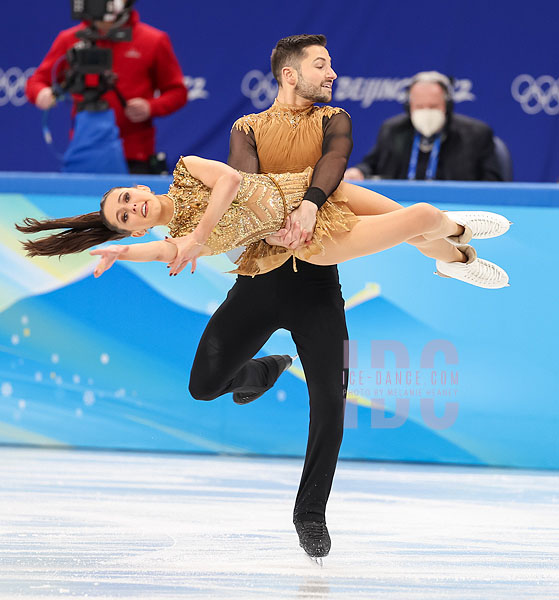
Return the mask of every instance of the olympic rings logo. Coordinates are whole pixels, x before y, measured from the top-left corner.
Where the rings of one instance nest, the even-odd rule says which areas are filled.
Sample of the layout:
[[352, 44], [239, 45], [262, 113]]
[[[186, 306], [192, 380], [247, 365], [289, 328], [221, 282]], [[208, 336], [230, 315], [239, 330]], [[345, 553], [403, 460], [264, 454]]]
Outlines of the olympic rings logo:
[[21, 106], [27, 102], [25, 94], [25, 88], [27, 80], [34, 72], [35, 68], [31, 67], [23, 71], [18, 67], [11, 67], [5, 71], [0, 68], [0, 106], [4, 106], [10, 103], [15, 106]]
[[536, 114], [542, 111], [549, 115], [555, 115], [559, 114], [559, 80], [547, 75], [543, 75], [535, 79], [530, 75], [526, 74], [521, 74], [514, 79], [511, 86], [511, 92], [514, 99], [519, 102], [523, 110], [528, 114]]
[[271, 72], [266, 75], [259, 70], [255, 69], [248, 72], [244, 77], [241, 83], [241, 92], [252, 101], [255, 108], [260, 109], [268, 108], [273, 102], [277, 94], [278, 86]]

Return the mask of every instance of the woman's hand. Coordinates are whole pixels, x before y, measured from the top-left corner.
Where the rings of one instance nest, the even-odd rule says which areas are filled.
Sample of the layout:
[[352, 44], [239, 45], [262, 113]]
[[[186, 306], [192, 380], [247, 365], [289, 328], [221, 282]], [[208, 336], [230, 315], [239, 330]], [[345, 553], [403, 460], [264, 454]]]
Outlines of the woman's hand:
[[[297, 248], [299, 246], [299, 242], [302, 233], [300, 223], [296, 222], [292, 224], [291, 219], [291, 215], [289, 215], [283, 228], [273, 234], [270, 235], [265, 238], [266, 243], [273, 246], [279, 246], [291, 249]], [[307, 246], [311, 242], [305, 242], [302, 246]]]
[[287, 248], [289, 247], [289, 242], [288, 244], [285, 238], [287, 233], [287, 229], [282, 229], [277, 232], [266, 237], [265, 240], [266, 243], [272, 246], [279, 246]]
[[94, 275], [97, 279], [114, 264], [114, 262], [124, 255], [129, 251], [129, 245], [110, 245], [90, 252], [90, 255], [97, 255], [101, 256], [101, 260], [97, 265], [94, 271]]
[[202, 255], [205, 247], [203, 243], [193, 234], [188, 235], [175, 238], [166, 238], [166, 241], [175, 245], [177, 249], [177, 255], [168, 265], [170, 276], [179, 274], [190, 262], [192, 264], [190, 273], [194, 273], [196, 269], [197, 258]]

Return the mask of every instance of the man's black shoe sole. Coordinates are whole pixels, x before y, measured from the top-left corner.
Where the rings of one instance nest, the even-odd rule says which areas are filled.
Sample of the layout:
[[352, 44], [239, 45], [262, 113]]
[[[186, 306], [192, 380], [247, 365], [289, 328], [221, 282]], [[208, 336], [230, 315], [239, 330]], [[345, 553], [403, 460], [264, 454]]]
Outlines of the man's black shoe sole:
[[237, 392], [233, 393], [233, 400], [236, 404], [241, 405], [247, 404], [259, 398], [267, 391], [271, 389], [283, 372], [287, 370], [292, 364], [293, 361], [290, 355], [278, 355], [273, 357], [276, 360], [278, 368], [278, 375], [272, 384], [267, 388], [259, 392], [250, 393], [242, 392]]

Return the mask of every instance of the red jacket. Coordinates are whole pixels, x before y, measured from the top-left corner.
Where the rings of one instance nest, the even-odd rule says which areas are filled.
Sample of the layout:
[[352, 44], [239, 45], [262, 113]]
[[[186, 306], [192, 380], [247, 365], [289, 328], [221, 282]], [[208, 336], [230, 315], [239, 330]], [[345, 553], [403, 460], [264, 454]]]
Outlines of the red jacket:
[[[182, 72], [167, 34], [146, 24], [140, 22], [137, 11], [132, 11], [128, 23], [132, 28], [132, 42], [115, 42], [103, 40], [98, 42], [98, 47], [110, 47], [113, 51], [113, 70], [118, 76], [116, 84], [120, 92], [126, 100], [138, 97], [147, 99], [150, 104], [152, 117], [164, 116], [172, 113], [183, 106], [187, 99], [187, 91], [184, 85]], [[103, 96], [114, 110], [124, 145], [126, 159], [145, 161], [155, 152], [155, 130], [151, 119], [138, 123], [133, 123], [125, 116], [123, 107], [113, 90]], [[78, 30], [86, 28], [86, 22], [59, 33], [52, 46], [42, 62], [27, 82], [26, 93], [30, 101], [34, 103], [40, 90], [52, 84], [52, 70], [57, 60], [79, 41], [75, 34]], [[55, 78], [59, 81], [63, 81], [63, 73], [69, 66], [64, 58], [58, 66]], [[81, 98], [74, 95], [74, 112], [77, 103]], [[160, 94], [156, 99], [154, 96], [154, 90], [159, 90]]]

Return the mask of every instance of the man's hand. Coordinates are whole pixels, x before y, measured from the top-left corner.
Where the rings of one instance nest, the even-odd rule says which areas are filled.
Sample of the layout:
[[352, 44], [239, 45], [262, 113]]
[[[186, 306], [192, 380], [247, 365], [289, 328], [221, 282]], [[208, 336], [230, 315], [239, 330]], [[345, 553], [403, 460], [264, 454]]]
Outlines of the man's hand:
[[95, 278], [99, 277], [113, 265], [115, 261], [119, 259], [123, 255], [127, 253], [129, 249], [129, 245], [111, 245], [90, 252], [90, 255], [100, 255], [101, 259], [94, 271]]
[[347, 169], [344, 174], [344, 179], [348, 180], [352, 180], [361, 181], [365, 179], [364, 175], [360, 169], [354, 167], [350, 167], [352, 168]]
[[125, 113], [129, 120], [135, 123], [144, 121], [150, 118], [151, 114], [151, 110], [149, 102], [143, 98], [133, 98], [128, 101], [125, 108]]
[[39, 109], [43, 110], [47, 110], [56, 104], [56, 99], [53, 92], [51, 87], [43, 87], [39, 92], [37, 96], [35, 104]]
[[203, 243], [192, 234], [175, 238], [166, 238], [166, 241], [175, 245], [177, 249], [177, 256], [167, 265], [170, 270], [169, 275], [176, 275], [182, 271], [189, 263], [192, 263], [191, 273], [195, 273], [197, 258], [201, 256], [205, 247]]
[[279, 238], [285, 242], [275, 245], [282, 245], [293, 250], [301, 247], [311, 241], [316, 223], [316, 215], [318, 208], [316, 204], [307, 200], [303, 200], [300, 206], [290, 214], [283, 229], [287, 230], [287, 233]]
[[280, 246], [288, 249], [295, 239], [299, 239], [301, 232], [300, 225], [296, 223], [293, 227], [291, 225], [290, 216], [288, 216], [284, 227], [278, 231], [266, 237], [265, 241], [270, 245]]

